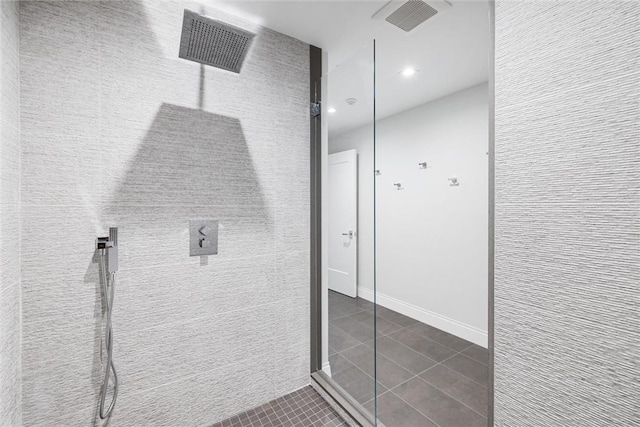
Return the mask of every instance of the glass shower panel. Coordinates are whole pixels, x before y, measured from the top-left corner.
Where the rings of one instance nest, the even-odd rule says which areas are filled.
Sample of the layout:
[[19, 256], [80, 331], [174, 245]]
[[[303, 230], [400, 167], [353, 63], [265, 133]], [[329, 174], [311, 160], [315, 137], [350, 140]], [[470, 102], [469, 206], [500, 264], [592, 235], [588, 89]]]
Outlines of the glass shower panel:
[[375, 290], [374, 204], [375, 100], [375, 42], [372, 41], [344, 61], [329, 62], [329, 71], [321, 80], [322, 147], [327, 159], [323, 166], [323, 267], [326, 308], [323, 319], [324, 327], [327, 332], [323, 371], [337, 390], [373, 423], [376, 410], [376, 362], [375, 341], [376, 337]]
[[[397, 33], [380, 36], [376, 44], [377, 70], [376, 82], [375, 193], [376, 361], [376, 379], [386, 391], [376, 398], [376, 417], [387, 426], [486, 426], [490, 423], [489, 396], [490, 383], [488, 344], [488, 316], [489, 180], [490, 69], [490, 1], [462, 1], [406, 34]], [[439, 46], [433, 49], [433, 40], [438, 40]]]

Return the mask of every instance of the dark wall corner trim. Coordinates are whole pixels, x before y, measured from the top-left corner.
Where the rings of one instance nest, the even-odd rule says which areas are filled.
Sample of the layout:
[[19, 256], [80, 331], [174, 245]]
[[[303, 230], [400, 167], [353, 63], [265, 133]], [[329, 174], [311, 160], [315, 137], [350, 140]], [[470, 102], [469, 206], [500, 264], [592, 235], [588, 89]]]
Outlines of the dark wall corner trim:
[[[313, 373], [322, 369], [321, 344], [321, 308], [322, 304], [321, 297], [321, 239], [321, 122], [322, 114], [314, 115], [309, 112], [310, 120], [310, 307], [311, 343], [310, 372]], [[321, 104], [322, 49], [310, 45], [310, 104]]]

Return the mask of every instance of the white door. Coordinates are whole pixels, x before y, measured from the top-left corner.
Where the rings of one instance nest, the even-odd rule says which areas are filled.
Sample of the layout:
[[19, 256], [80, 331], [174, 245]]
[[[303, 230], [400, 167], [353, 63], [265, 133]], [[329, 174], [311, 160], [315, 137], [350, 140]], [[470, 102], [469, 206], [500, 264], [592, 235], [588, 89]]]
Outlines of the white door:
[[328, 285], [330, 289], [355, 298], [357, 294], [357, 153], [355, 149], [328, 155], [328, 197], [327, 201], [328, 223]]

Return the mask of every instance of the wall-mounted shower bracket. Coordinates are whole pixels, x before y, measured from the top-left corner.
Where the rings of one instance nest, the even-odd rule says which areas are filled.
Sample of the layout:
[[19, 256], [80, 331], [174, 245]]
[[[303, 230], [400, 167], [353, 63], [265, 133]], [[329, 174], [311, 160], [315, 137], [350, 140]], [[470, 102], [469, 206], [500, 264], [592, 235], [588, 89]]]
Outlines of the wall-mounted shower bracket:
[[109, 227], [109, 236], [105, 237], [97, 237], [95, 243], [96, 250], [106, 250], [107, 258], [108, 269], [109, 273], [115, 273], [118, 269], [118, 231], [117, 227]]
[[450, 181], [450, 186], [459, 186], [459, 182], [457, 177], [451, 177], [447, 179]]
[[96, 241], [96, 249], [106, 249], [110, 248], [114, 246], [112, 242], [109, 239], [109, 237], [97, 237], [95, 243]]
[[427, 169], [427, 162], [422, 162], [418, 163], [419, 168], [422, 169]]

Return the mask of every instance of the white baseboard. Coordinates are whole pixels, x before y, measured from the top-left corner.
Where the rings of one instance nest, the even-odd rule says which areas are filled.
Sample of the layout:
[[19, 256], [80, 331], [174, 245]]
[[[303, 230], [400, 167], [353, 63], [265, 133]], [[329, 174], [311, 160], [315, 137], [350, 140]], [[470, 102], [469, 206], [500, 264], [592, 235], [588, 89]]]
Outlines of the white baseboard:
[[[454, 335], [486, 348], [488, 347], [488, 336], [486, 332], [474, 327], [430, 311], [425, 309], [389, 296], [377, 292], [376, 297], [376, 304], [395, 311], [406, 316]], [[372, 290], [361, 286], [357, 287], [358, 296], [371, 302], [374, 302], [374, 294]]]

